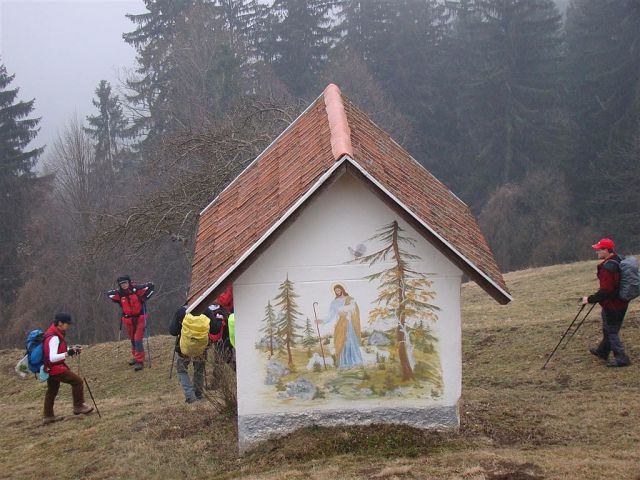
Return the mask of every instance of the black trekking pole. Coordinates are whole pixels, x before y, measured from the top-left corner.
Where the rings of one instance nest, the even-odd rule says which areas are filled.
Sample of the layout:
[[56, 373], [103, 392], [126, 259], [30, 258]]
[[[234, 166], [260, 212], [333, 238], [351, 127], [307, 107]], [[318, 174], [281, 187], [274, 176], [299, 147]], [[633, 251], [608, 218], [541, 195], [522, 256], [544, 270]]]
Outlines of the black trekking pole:
[[122, 318], [120, 315], [119, 327], [118, 338], [118, 342], [116, 350], [116, 358], [120, 357], [119, 356], [120, 345], [122, 328]]
[[101, 415], [99, 411], [98, 407], [85, 376], [81, 375], [80, 357], [80, 353], [76, 353], [76, 357], [78, 368], [78, 375], [81, 376], [86, 386], [95, 408], [100, 419]]
[[149, 368], [151, 368], [152, 364], [152, 357], [149, 342], [148, 313], [146, 307], [146, 303], [147, 302], [143, 303], [143, 312], [145, 316], [145, 332], [147, 347], [148, 356], [149, 364]]
[[173, 365], [174, 367], [176, 351], [174, 347], [174, 349], [173, 356], [170, 368], [169, 379], [173, 378], [172, 377]]
[[567, 334], [576, 321], [583, 310], [586, 304], [582, 304], [578, 312], [566, 330], [561, 337], [560, 340], [547, 359], [544, 365], [543, 365], [542, 369], [545, 369], [547, 365], [564, 339]]
[[564, 349], [570, 341], [580, 328], [587, 318], [596, 305], [597, 304], [592, 304], [591, 308], [589, 309], [583, 319], [578, 323], [576, 327], [567, 339], [567, 340], [562, 348]]

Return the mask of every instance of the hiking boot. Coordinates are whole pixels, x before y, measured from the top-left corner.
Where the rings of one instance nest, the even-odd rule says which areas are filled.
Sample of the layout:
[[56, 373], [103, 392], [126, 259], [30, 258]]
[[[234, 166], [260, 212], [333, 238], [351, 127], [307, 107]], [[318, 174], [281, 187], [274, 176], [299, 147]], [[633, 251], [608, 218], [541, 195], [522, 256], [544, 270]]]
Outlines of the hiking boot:
[[91, 413], [94, 409], [94, 408], [89, 406], [85, 404], [80, 405], [82, 406], [74, 407], [73, 411], [74, 415], [87, 414]]
[[133, 358], [128, 361], [128, 365], [133, 366], [137, 363], [135, 359], [136, 358]]
[[61, 421], [65, 418], [62, 416], [54, 416], [56, 415], [53, 416], [45, 417], [44, 416], [42, 421], [43, 425], [46, 425], [60, 421]]
[[607, 367], [613, 368], [629, 366], [631, 362], [630, 361], [629, 359], [613, 359], [607, 363]]
[[599, 358], [603, 360], [607, 360], [608, 359], [608, 355], [606, 355], [601, 352], [596, 348], [590, 348], [589, 351], [590, 353]]
[[144, 364], [142, 363], [135, 363], [134, 371], [139, 371], [143, 369], [144, 368]]
[[185, 401], [185, 403], [190, 404], [194, 403], [199, 400], [196, 398], [187, 398]]

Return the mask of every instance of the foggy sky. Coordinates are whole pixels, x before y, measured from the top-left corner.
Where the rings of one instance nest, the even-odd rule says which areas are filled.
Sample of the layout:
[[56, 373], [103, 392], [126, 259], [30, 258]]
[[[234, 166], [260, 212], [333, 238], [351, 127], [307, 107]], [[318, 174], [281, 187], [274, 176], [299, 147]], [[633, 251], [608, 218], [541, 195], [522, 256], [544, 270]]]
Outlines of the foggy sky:
[[131, 70], [135, 63], [135, 50], [122, 40], [122, 33], [134, 30], [133, 23], [125, 17], [125, 13], [140, 13], [146, 10], [141, 0], [77, 0], [73, 1], [21, 0], [0, 0], [0, 55], [9, 73], [16, 75], [11, 88], [20, 87], [19, 96], [21, 100], [35, 99], [35, 109], [31, 116], [42, 117], [39, 134], [32, 146], [51, 145], [64, 124], [77, 113], [80, 120], [97, 111], [91, 103], [97, 83], [103, 79], [110, 81], [114, 89], [126, 76], [125, 68]]

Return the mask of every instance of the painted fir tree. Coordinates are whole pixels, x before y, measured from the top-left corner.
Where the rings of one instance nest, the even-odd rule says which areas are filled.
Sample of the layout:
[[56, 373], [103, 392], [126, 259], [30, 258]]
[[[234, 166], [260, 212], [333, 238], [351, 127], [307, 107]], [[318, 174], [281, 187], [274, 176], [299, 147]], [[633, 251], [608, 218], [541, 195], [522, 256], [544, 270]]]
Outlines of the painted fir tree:
[[308, 356], [311, 357], [311, 350], [316, 344], [315, 334], [310, 320], [307, 316], [305, 326], [302, 334], [303, 338], [302, 344], [308, 349]]
[[296, 301], [298, 295], [293, 291], [294, 284], [289, 280], [287, 275], [286, 279], [279, 287], [279, 293], [275, 298], [276, 304], [281, 310], [278, 322], [278, 331], [282, 344], [286, 349], [288, 357], [288, 363], [289, 367], [293, 367], [293, 361], [291, 349], [296, 343], [296, 338], [300, 337], [299, 331], [300, 327], [298, 323], [300, 315]]
[[272, 306], [270, 300], [265, 308], [265, 316], [263, 320], [264, 327], [260, 331], [264, 333], [269, 342], [269, 346], [270, 356], [272, 357], [274, 353], [274, 341], [277, 337], [278, 331], [276, 316], [275, 312]]
[[377, 306], [369, 313], [369, 324], [381, 320], [394, 319], [397, 323], [396, 329], [399, 361], [403, 381], [415, 379], [413, 370], [415, 363], [408, 327], [410, 323], [428, 319], [433, 320], [437, 319], [435, 312], [440, 309], [431, 303], [437, 294], [431, 289], [433, 283], [424, 274], [411, 269], [408, 262], [421, 259], [420, 257], [403, 250], [402, 246], [415, 247], [415, 239], [402, 235], [404, 231], [394, 219], [392, 223], [381, 228], [378, 233], [368, 240], [383, 243], [381, 249], [369, 255], [353, 260], [354, 263], [368, 263], [370, 267], [380, 263], [390, 263], [389, 267], [379, 272], [366, 276], [366, 280], [379, 282], [378, 293], [376, 300]]

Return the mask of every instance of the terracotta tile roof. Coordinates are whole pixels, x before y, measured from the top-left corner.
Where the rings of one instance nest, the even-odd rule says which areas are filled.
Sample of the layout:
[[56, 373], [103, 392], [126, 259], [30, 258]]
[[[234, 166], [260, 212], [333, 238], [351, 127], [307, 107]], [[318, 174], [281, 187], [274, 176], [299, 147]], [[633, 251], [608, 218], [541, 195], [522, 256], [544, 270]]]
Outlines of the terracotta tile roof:
[[490, 249], [468, 207], [341, 94], [337, 87], [330, 85], [320, 97], [295, 121], [201, 213], [192, 268], [192, 281], [189, 294], [189, 307], [194, 308], [208, 296], [216, 292], [232, 272], [240, 268], [250, 251], [273, 230], [296, 205], [304, 201], [310, 190], [318, 187], [337, 166], [336, 161], [344, 156], [387, 195], [395, 198], [416, 222], [425, 227], [434, 243], [501, 304], [511, 299], [501, 273]]

